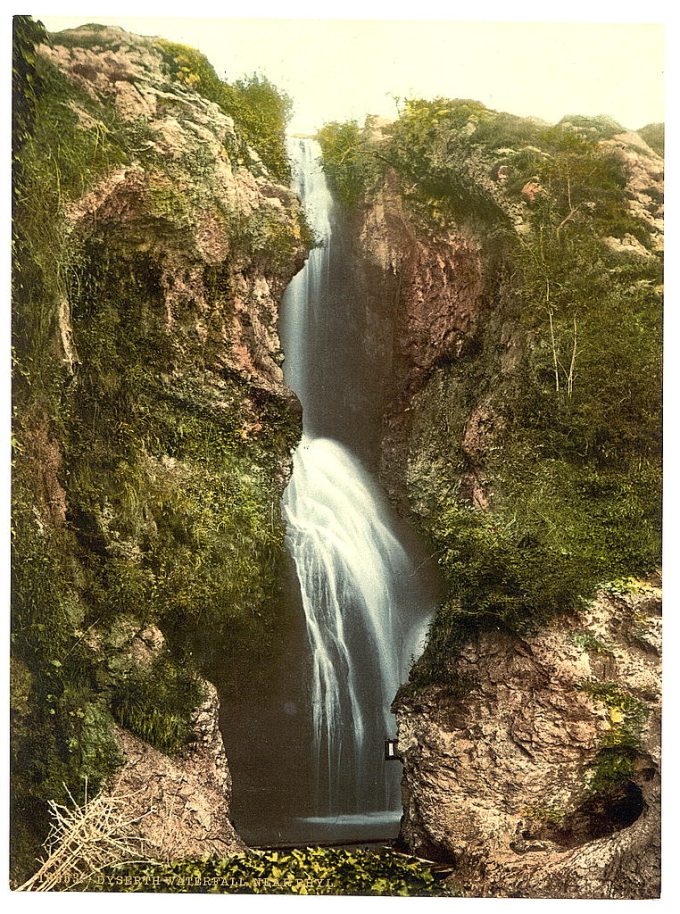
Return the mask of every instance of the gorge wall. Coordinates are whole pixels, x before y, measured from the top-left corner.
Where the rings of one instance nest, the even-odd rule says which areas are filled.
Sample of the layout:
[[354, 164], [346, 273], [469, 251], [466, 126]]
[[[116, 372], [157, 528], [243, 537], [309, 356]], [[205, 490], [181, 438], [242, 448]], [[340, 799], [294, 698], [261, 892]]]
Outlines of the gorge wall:
[[555, 127], [490, 111], [474, 101], [409, 102], [394, 123], [329, 125], [321, 132], [327, 171], [355, 219], [356, 248], [364, 258], [369, 299], [392, 328], [384, 353], [391, 370], [385, 389], [381, 476], [394, 502], [415, 519], [440, 567], [447, 593], [431, 627], [428, 647], [395, 701], [404, 769], [401, 842], [416, 853], [457, 864], [453, 880], [465, 894], [563, 897], [653, 897], [659, 893], [659, 812], [660, 593], [655, 572], [660, 562], [660, 366], [663, 161], [643, 139], [606, 119], [567, 118]]
[[[47, 800], [66, 800], [65, 788], [80, 802], [105, 782], [127, 797], [149, 851], [164, 858], [241, 848], [228, 819], [230, 787], [214, 689], [205, 678], [274, 653], [284, 536], [278, 503], [290, 471], [290, 451], [300, 437], [299, 405], [283, 383], [277, 326], [279, 297], [306, 255], [308, 233], [288, 181], [284, 144], [285, 102], [267, 82], [222, 85], [205, 58], [188, 48], [95, 25], [47, 36], [39, 25], [19, 17], [15, 22], [14, 523], [12, 710], [14, 877], [30, 874], [47, 828]], [[253, 128], [253, 93], [275, 113]]]

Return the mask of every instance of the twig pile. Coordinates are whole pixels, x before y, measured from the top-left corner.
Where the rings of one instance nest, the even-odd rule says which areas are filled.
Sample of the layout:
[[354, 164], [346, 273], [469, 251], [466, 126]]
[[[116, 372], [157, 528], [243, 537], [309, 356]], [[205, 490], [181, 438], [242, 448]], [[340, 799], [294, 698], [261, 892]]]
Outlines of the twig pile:
[[138, 860], [143, 855], [142, 838], [133, 835], [133, 827], [153, 810], [134, 818], [126, 818], [124, 810], [128, 797], [101, 793], [89, 800], [87, 796], [80, 806], [66, 787], [70, 804], [65, 805], [50, 801], [50, 812], [53, 820], [49, 834], [44, 846], [46, 856], [40, 861], [41, 866], [33, 876], [19, 887], [16, 891], [49, 891], [76, 887], [111, 865]]

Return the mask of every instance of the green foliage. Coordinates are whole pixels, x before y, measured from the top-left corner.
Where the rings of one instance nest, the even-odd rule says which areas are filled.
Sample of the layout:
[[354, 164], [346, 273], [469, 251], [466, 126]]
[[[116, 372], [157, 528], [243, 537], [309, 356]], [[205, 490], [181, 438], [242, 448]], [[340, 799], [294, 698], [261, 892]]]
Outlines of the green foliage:
[[84, 639], [83, 621], [85, 610], [77, 590], [78, 569], [72, 557], [73, 546], [66, 535], [42, 525], [35, 514], [35, 486], [23, 461], [16, 467], [13, 480], [12, 627], [13, 681], [12, 685], [11, 752], [12, 771], [11, 796], [13, 815], [13, 872], [24, 873], [34, 868], [34, 855], [44, 837], [47, 800], [64, 801], [66, 784], [75, 797], [82, 797], [86, 782], [95, 790], [113, 770], [119, 758], [112, 732], [112, 717], [107, 703], [92, 677], [97, 660]]
[[450, 661], [457, 645], [474, 630], [493, 627], [526, 634], [556, 613], [578, 610], [602, 581], [631, 567], [653, 569], [658, 560], [659, 538], [658, 520], [649, 510], [657, 496], [653, 478], [648, 490], [635, 473], [597, 471], [566, 459], [537, 461], [535, 455], [513, 460], [510, 450], [506, 466], [494, 468], [500, 491], [490, 512], [460, 504], [444, 488], [425, 521], [426, 531], [436, 547], [440, 565], [450, 593], [432, 623], [427, 651], [413, 672], [414, 681], [449, 681]]
[[[68, 244], [68, 232], [64, 208], [71, 201], [82, 196], [107, 169], [128, 159], [116, 127], [115, 114], [95, 105], [87, 95], [76, 88], [44, 57], [35, 55], [31, 59], [32, 80], [29, 86], [16, 88], [19, 97], [31, 102], [32, 131], [14, 139], [15, 162], [13, 291], [14, 295], [13, 341], [20, 361], [16, 374], [22, 383], [31, 387], [34, 395], [45, 399], [55, 395], [55, 387], [60, 381], [54, 338], [59, 303], [64, 297], [74, 251]], [[94, 126], [84, 131], [80, 125], [76, 107], [92, 114]]]
[[180, 748], [190, 737], [190, 721], [192, 712], [199, 704], [204, 696], [200, 681], [194, 672], [178, 666], [167, 654], [156, 659], [149, 669], [139, 669], [122, 681], [114, 691], [112, 698], [113, 714], [120, 725], [161, 750], [171, 751]]
[[[64, 414], [66, 454], [70, 471], [68, 490], [71, 511], [84, 550], [82, 560], [88, 574], [88, 600], [92, 617], [108, 620], [125, 611], [158, 622], [177, 650], [194, 650], [194, 659], [206, 669], [233, 652], [267, 650], [273, 634], [278, 593], [278, 577], [283, 557], [283, 529], [278, 508], [279, 484], [274, 482], [280, 459], [292, 447], [299, 431], [276, 402], [264, 396], [257, 406], [258, 428], [252, 432], [252, 393], [243, 380], [224, 377], [217, 406], [208, 386], [198, 373], [206, 352], [204, 345], [178, 350], [164, 331], [155, 266], [143, 255], [117, 257], [95, 245], [84, 259], [69, 291], [82, 366], [75, 391]], [[171, 384], [161, 379], [166, 365], [178, 360], [192, 370]], [[219, 276], [214, 276], [215, 294], [219, 303]], [[86, 441], [79, 432], [84, 426], [90, 430]]]
[[87, 886], [91, 890], [134, 892], [156, 892], [231, 894], [353, 895], [448, 896], [454, 893], [436, 879], [430, 867], [419, 860], [387, 851], [350, 850], [313, 847], [288, 851], [255, 852], [223, 858], [214, 858], [159, 865], [143, 864], [112, 868]]
[[[19, 873], [31, 869], [46, 826], [46, 800], [64, 800], [66, 783], [75, 796], [82, 796], [86, 778], [93, 789], [103, 782], [118, 761], [110, 710], [91, 675], [97, 663], [83, 636], [84, 605], [80, 591], [80, 572], [74, 557], [74, 543], [68, 531], [45, 521], [54, 509], [55, 485], [46, 483], [51, 455], [39, 442], [54, 429], [48, 417], [60, 400], [63, 376], [55, 340], [57, 311], [70, 267], [64, 206], [82, 193], [113, 163], [125, 161], [124, 151], [112, 137], [113, 114], [97, 108], [34, 49], [48, 38], [41, 25], [25, 17], [14, 17], [13, 77], [14, 108], [13, 131], [13, 308], [15, 447], [13, 482], [12, 615], [12, 649], [15, 665], [23, 671], [21, 699], [14, 703], [12, 719], [12, 803], [15, 823], [23, 823], [13, 834], [13, 869]], [[96, 114], [95, 129], [79, 130], [76, 108]]]
[[608, 796], [622, 784], [634, 777], [636, 770], [637, 751], [626, 746], [614, 746], [600, 749], [586, 774], [586, 794], [594, 796]]
[[27, 16], [15, 15], [13, 19], [12, 72], [12, 119], [13, 161], [16, 162], [19, 152], [25, 141], [31, 137], [35, 120], [35, 110], [43, 90], [42, 82], [36, 65], [37, 61], [35, 46], [47, 40], [47, 34], [42, 23], [33, 20]]
[[611, 725], [603, 741], [603, 748], [611, 749], [616, 748], [636, 749], [640, 747], [641, 735], [650, 713], [649, 706], [614, 682], [591, 680], [581, 684], [581, 690], [594, 699], [603, 703], [609, 712]]
[[609, 581], [605, 587], [606, 591], [616, 596], [624, 596], [654, 593], [655, 587], [647, 581], [631, 576], [626, 577]]
[[602, 655], [611, 654], [610, 649], [602, 642], [589, 632], [585, 631], [578, 631], [570, 634], [570, 638], [577, 647], [584, 651], [598, 655]]
[[204, 55], [192, 48], [160, 39], [158, 46], [162, 52], [170, 73], [176, 79], [218, 105], [226, 114], [232, 117], [247, 142], [258, 154], [273, 177], [285, 184], [290, 180], [290, 169], [285, 143], [285, 128], [292, 112], [292, 100], [263, 75], [256, 73], [230, 83], [222, 80]]
[[472, 676], [461, 677], [455, 669], [455, 657], [457, 651], [471, 635], [486, 623], [498, 627], [498, 620], [486, 618], [483, 622], [476, 615], [470, 616], [460, 609], [455, 602], [448, 600], [439, 605], [430, 624], [426, 647], [420, 658], [410, 669], [407, 690], [426, 688], [431, 685], [445, 688], [449, 698], [454, 701], [463, 700], [468, 693], [474, 689], [477, 680]]
[[363, 138], [363, 133], [356, 120], [342, 123], [334, 122], [325, 124], [317, 133], [317, 139], [321, 148], [323, 159], [323, 167], [337, 200], [349, 208], [356, 207], [366, 190], [365, 152], [366, 148]]
[[429, 227], [442, 227], [454, 218], [463, 214], [476, 221], [505, 223], [504, 213], [477, 172], [471, 153], [474, 133], [494, 114], [479, 103], [467, 100], [447, 100], [438, 98], [431, 101], [416, 99], [406, 101], [401, 115], [391, 130], [391, 140], [384, 151], [385, 158], [401, 177], [405, 197], [415, 216]]
[[242, 124], [250, 141], [272, 174], [284, 184], [290, 180], [290, 168], [285, 143], [285, 129], [292, 113], [292, 100], [263, 75], [255, 73], [233, 82], [234, 98], [232, 105], [233, 115], [238, 124]]
[[625, 131], [624, 127], [612, 118], [605, 115], [597, 116], [568, 115], [559, 122], [558, 127], [565, 128], [574, 132], [587, 139], [608, 139]]
[[[474, 231], [482, 246], [486, 280], [484, 300], [494, 303], [461, 357], [436, 367], [415, 396], [408, 446], [411, 459], [404, 481], [412, 505], [439, 561], [448, 593], [431, 626], [429, 646], [413, 672], [414, 683], [444, 682], [463, 693], [468, 684], [451, 681], [452, 658], [465, 636], [483, 626], [524, 633], [545, 622], [553, 613], [576, 610], [608, 579], [653, 571], [660, 561], [660, 427], [662, 266], [659, 258], [613, 254], [603, 239], [631, 235], [651, 250], [650, 228], [630, 212], [622, 163], [598, 142], [622, 131], [611, 119], [571, 117], [554, 126], [493, 111], [470, 100], [405, 101], [399, 119], [375, 142], [354, 124], [330, 125], [323, 148], [327, 169], [352, 189], [348, 195], [355, 207], [372, 186], [361, 167], [369, 160], [396, 171], [415, 229], [425, 240], [458, 226]], [[495, 428], [476, 454], [462, 448], [467, 421], [481, 407]], [[471, 505], [470, 477], [482, 481], [488, 510]], [[531, 207], [524, 202], [520, 191], [531, 181], [540, 189]], [[517, 349], [509, 369], [504, 353], [509, 332]], [[520, 207], [525, 221], [519, 233], [510, 226]]]

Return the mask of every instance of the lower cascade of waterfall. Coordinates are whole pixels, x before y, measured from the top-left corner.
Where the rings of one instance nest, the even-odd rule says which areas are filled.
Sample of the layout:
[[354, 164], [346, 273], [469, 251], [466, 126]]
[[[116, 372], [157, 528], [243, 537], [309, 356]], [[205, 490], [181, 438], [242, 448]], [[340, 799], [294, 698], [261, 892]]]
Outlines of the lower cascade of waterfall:
[[304, 437], [295, 453], [292, 478], [284, 496], [283, 511], [287, 526], [287, 543], [299, 580], [312, 661], [311, 705], [313, 722], [315, 787], [318, 813], [329, 815], [399, 809], [398, 770], [384, 771], [384, 739], [394, 735], [394, 719], [388, 709], [422, 640], [422, 622], [413, 623], [403, 612], [403, 594], [408, 592], [414, 573], [412, 562], [390, 526], [390, 514], [377, 487], [357, 458], [337, 440]]

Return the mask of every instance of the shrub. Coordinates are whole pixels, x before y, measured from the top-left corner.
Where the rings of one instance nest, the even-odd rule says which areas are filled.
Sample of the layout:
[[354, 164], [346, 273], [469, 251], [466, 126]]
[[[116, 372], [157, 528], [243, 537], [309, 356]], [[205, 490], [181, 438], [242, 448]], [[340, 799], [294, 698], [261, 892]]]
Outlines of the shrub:
[[204, 55], [192, 48], [160, 39], [158, 45], [162, 52], [170, 74], [176, 79], [218, 105], [228, 115], [232, 117], [247, 142], [258, 154], [272, 176], [286, 184], [290, 179], [290, 168], [285, 143], [285, 128], [292, 112], [292, 100], [263, 75], [255, 73], [230, 83], [222, 80]]
[[366, 179], [363, 158], [364, 147], [362, 131], [356, 120], [343, 123], [333, 122], [325, 124], [316, 135], [323, 155], [323, 168], [338, 200], [346, 206], [351, 208], [357, 205], [366, 189]]

